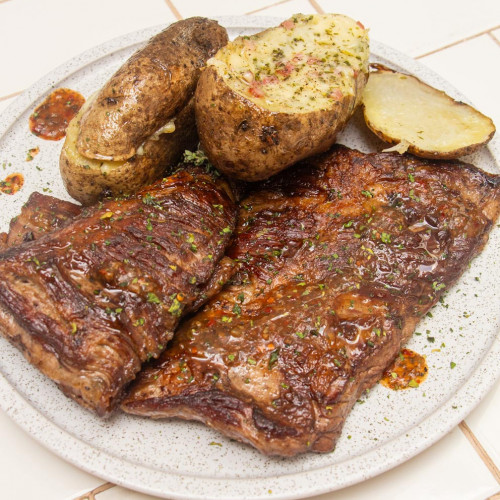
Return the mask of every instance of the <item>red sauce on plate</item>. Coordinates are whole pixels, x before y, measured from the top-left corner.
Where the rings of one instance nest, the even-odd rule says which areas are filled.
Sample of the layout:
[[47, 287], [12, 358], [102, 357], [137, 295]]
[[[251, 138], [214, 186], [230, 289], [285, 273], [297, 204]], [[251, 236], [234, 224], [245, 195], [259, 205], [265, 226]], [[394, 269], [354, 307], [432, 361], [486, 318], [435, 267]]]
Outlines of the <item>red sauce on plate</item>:
[[400, 353], [392, 365], [385, 371], [380, 383], [388, 388], [395, 390], [413, 388], [418, 387], [425, 379], [428, 373], [428, 369], [425, 357], [409, 349], [402, 349]]
[[26, 161], [31, 161], [39, 154], [40, 150], [41, 149], [37, 146], [28, 150], [27, 154]]
[[2, 181], [0, 181], [0, 192], [4, 194], [10, 194], [10, 195], [14, 194], [20, 190], [24, 183], [24, 176], [20, 173], [14, 173], [9, 175]]
[[30, 117], [29, 122], [30, 129], [33, 134], [43, 139], [50, 140], [59, 140], [65, 136], [67, 127], [70, 121], [78, 112], [85, 101], [84, 97], [76, 91], [65, 88], [60, 88], [53, 91], [34, 111]]

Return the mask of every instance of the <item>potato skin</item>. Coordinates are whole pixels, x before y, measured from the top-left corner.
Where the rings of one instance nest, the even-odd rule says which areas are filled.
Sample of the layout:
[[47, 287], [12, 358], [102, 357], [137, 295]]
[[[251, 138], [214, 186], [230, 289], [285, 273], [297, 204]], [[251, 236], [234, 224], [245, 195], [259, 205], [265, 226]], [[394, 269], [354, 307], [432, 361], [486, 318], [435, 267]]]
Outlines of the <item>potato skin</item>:
[[367, 79], [367, 73], [361, 71], [357, 74], [354, 96], [345, 96], [330, 109], [303, 113], [289, 113], [273, 112], [262, 108], [229, 87], [213, 65], [203, 69], [195, 94], [196, 119], [201, 145], [211, 162], [220, 170], [228, 175], [247, 181], [256, 181], [265, 179], [304, 158], [327, 150], [334, 144], [337, 133], [341, 131], [357, 106], [360, 105], [362, 92]]
[[[469, 155], [474, 153], [480, 149], [492, 139], [495, 133], [494, 129], [484, 141], [459, 148], [447, 152], [424, 149], [410, 143], [405, 151], [419, 157], [429, 159], [433, 159], [452, 160], [461, 158], [463, 156]], [[396, 145], [400, 143], [401, 139], [396, 139], [385, 134], [369, 121], [365, 113], [364, 117], [367, 127], [378, 137], [389, 144]], [[468, 105], [458, 101], [456, 105]]]
[[115, 196], [133, 193], [142, 187], [151, 183], [163, 175], [167, 167], [174, 165], [178, 162], [186, 149], [194, 149], [198, 142], [194, 112], [194, 101], [193, 97], [179, 113], [175, 119], [176, 130], [172, 133], [161, 134], [157, 140], [149, 139], [143, 144], [143, 154], [137, 154], [124, 162], [110, 162], [94, 160], [90, 160], [79, 153], [76, 144], [76, 140], [80, 124], [81, 112], [69, 124], [65, 141], [60, 156], [60, 171], [66, 189], [71, 196], [84, 205], [89, 205], [95, 203], [105, 194]]
[[89, 158], [122, 161], [130, 158], [135, 154], [138, 147], [184, 107], [193, 94], [202, 68], [208, 59], [228, 42], [227, 31], [215, 21], [199, 17], [194, 17], [173, 24], [151, 39], [144, 48], [135, 53], [111, 78], [99, 92], [94, 102], [83, 115], [77, 142], [78, 152]]

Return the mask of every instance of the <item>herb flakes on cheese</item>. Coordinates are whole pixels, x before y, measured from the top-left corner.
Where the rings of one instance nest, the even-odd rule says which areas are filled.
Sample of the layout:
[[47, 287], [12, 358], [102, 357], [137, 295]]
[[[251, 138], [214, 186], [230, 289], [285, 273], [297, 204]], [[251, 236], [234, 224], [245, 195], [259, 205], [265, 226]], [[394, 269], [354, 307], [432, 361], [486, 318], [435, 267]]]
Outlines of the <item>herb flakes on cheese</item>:
[[368, 32], [361, 24], [346, 16], [336, 14], [310, 15], [298, 14], [285, 21], [278, 27], [269, 29], [255, 35], [239, 37], [220, 50], [207, 64], [215, 66], [229, 87], [260, 106], [273, 111], [298, 113], [321, 109], [329, 109], [337, 101], [348, 95], [355, 95], [355, 77], [359, 71], [367, 72], [368, 67], [369, 47]]

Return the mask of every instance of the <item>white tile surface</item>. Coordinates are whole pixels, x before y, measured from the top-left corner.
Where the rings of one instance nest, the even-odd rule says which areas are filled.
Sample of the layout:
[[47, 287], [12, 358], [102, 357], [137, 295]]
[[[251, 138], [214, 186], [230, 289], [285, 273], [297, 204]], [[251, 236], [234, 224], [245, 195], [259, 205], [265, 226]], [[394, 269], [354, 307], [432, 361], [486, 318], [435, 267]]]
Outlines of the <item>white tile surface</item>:
[[274, 16], [279, 17], [285, 19], [296, 13], [312, 14], [316, 14], [317, 11], [308, 0], [291, 0], [290, 1], [273, 5], [255, 14], [261, 16]]
[[340, 12], [360, 20], [365, 26], [370, 28], [372, 37], [404, 52], [414, 56], [423, 54], [440, 47], [497, 26], [500, 22], [500, 2], [496, 0], [477, 0], [473, 2], [450, 0], [422, 0], [410, 2], [403, 2], [399, 0], [360, 0], [356, 1], [348, 0], [318, 0], [318, 4], [327, 12]]
[[437, 72], [470, 99], [479, 110], [492, 118], [497, 127], [500, 127], [500, 101], [498, 97], [498, 89], [500, 85], [500, 47], [488, 34], [478, 37], [427, 56], [419, 60]]
[[494, 37], [500, 42], [500, 28], [498, 29], [497, 29], [491, 32]]
[[40, 500], [60, 500], [74, 497], [94, 488], [103, 482], [103, 481], [80, 470], [61, 459], [36, 442], [11, 420], [4, 412], [0, 409], [0, 439], [3, 451], [0, 455], [0, 497], [4, 499], [21, 500], [35, 499]]
[[500, 469], [500, 428], [498, 424], [498, 411], [500, 408], [500, 382], [498, 382], [493, 389], [471, 414], [466, 420], [466, 422], [485, 450], [498, 468]]
[[498, 491], [499, 486], [484, 464], [478, 457], [462, 433], [457, 428], [436, 444], [413, 459], [386, 473], [354, 486], [340, 491], [311, 498], [311, 500], [373, 500], [403, 498], [407, 500], [458, 500], [483, 500]]
[[94, 46], [126, 33], [150, 26], [173, 21], [174, 17], [164, 0], [86, 0], [82, 2], [75, 0], [42, 0], [38, 1], [20, 0], [13, 0], [0, 4], [0, 71], [2, 75], [0, 79], [0, 97], [26, 88], [51, 70], [72, 57]]
[[126, 489], [118, 486], [112, 488], [103, 492], [98, 495], [96, 500], [153, 500], [157, 498], [152, 496], [137, 492]]
[[242, 15], [248, 12], [254, 11], [273, 4], [273, 0], [234, 0], [230, 1], [224, 0], [208, 0], [204, 1], [188, 0], [171, 0], [175, 7], [184, 18], [198, 15], [205, 16], [236, 15]]

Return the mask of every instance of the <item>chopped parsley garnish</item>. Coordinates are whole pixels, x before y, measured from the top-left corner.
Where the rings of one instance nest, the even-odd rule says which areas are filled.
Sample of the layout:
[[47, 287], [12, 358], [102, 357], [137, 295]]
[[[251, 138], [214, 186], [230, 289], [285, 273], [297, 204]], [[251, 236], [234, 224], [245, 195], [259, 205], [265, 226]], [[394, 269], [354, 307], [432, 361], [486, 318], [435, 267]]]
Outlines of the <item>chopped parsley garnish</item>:
[[146, 194], [146, 195], [142, 197], [142, 202], [147, 205], [152, 206], [161, 207], [161, 206], [154, 196], [153, 196], [149, 193]]
[[175, 316], [180, 316], [180, 315], [182, 311], [182, 306], [179, 300], [175, 297], [168, 311], [170, 313]]
[[391, 243], [391, 235], [387, 233], [383, 232], [381, 235], [381, 241], [387, 244]]
[[438, 291], [446, 287], [446, 285], [442, 283], [439, 283], [435, 281], [435, 282], [432, 283], [432, 286], [433, 290]]
[[185, 150], [183, 158], [184, 163], [191, 163], [198, 166], [202, 165], [206, 162], [208, 162], [208, 159], [206, 155], [202, 150], [198, 150], [194, 152], [187, 150]]
[[268, 365], [269, 370], [271, 370], [274, 365], [278, 360], [279, 356], [279, 352], [280, 350], [279, 348], [275, 348], [270, 354]]
[[149, 292], [147, 298], [147, 302], [151, 303], [160, 304], [161, 304], [161, 302], [159, 298], [153, 292]]

